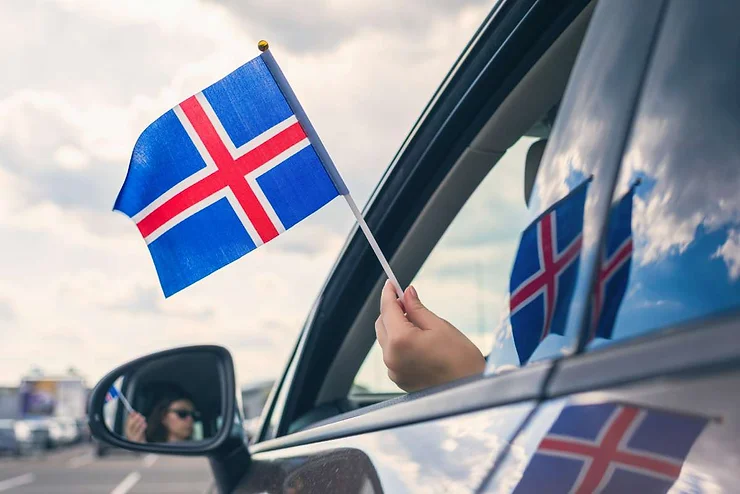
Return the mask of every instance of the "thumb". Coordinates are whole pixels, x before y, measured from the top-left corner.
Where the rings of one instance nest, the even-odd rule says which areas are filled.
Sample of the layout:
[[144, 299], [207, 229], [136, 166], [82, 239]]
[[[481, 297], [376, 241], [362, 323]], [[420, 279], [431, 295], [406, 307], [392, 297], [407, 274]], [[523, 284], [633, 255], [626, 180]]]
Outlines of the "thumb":
[[407, 313], [407, 317], [413, 324], [422, 329], [430, 329], [438, 326], [440, 318], [424, 306], [420, 299], [416, 290], [413, 286], [409, 286], [406, 291], [404, 297], [405, 305]]

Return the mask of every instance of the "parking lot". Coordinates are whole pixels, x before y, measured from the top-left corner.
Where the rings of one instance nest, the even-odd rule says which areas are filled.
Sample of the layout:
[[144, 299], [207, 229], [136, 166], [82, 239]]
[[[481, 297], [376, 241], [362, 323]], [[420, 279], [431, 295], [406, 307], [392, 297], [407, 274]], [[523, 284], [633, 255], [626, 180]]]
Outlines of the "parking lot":
[[49, 452], [38, 456], [18, 459], [4, 457], [0, 459], [0, 492], [17, 494], [82, 493], [140, 494], [147, 493], [204, 493], [209, 492], [212, 477], [207, 460], [200, 458], [185, 458], [150, 455], [137, 455], [125, 452], [113, 452], [101, 458], [95, 458], [91, 445], [82, 445], [62, 450]]

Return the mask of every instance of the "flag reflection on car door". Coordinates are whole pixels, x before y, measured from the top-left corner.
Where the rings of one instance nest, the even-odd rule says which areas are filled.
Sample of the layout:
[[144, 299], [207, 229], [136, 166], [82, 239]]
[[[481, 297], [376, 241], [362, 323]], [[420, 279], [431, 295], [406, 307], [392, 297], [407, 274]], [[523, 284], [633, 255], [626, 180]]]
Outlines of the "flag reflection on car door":
[[709, 421], [707, 417], [653, 409], [615, 402], [605, 402], [594, 404], [566, 404], [539, 443], [514, 491], [518, 494], [542, 492], [563, 493], [620, 492], [666, 493], [678, 478], [687, 455]]

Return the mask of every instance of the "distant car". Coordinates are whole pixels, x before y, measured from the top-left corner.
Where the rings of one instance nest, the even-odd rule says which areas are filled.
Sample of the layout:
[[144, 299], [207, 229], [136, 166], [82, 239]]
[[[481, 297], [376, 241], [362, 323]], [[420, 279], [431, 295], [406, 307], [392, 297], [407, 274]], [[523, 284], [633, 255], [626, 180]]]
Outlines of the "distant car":
[[59, 423], [62, 428], [64, 444], [67, 445], [71, 444], [75, 444], [80, 441], [81, 437], [81, 433], [77, 421], [73, 418], [63, 418], [57, 418], [57, 422]]
[[92, 439], [94, 456], [99, 458], [107, 455], [108, 453], [113, 447], [106, 443], [100, 441], [93, 437]]
[[85, 419], [77, 419], [76, 422], [77, 427], [79, 436], [79, 442], [90, 442], [91, 438], [89, 427]]
[[48, 448], [49, 444], [49, 432], [45, 422], [37, 420], [15, 419], [13, 420], [0, 420], [0, 434], [5, 438], [0, 440], [6, 444], [10, 444], [11, 440], [9, 439], [12, 433], [12, 441], [14, 444], [14, 453], [20, 455], [26, 455], [40, 452]]
[[51, 448], [55, 448], [61, 446], [65, 444], [65, 432], [62, 425], [54, 418], [49, 418], [44, 420], [48, 428], [49, 433], [49, 437], [48, 446]]
[[11, 419], [2, 419], [0, 422], [0, 454], [8, 454], [16, 456], [20, 454], [20, 450], [18, 442], [16, 438], [15, 429], [15, 421]]
[[75, 443], [80, 439], [80, 434], [76, 420], [72, 418], [56, 417], [52, 417], [45, 419], [49, 432], [49, 442], [51, 447], [61, 447], [70, 445]]
[[274, 380], [265, 380], [244, 385], [241, 390], [242, 398], [243, 415], [245, 420], [260, 416], [264, 405], [274, 384]]

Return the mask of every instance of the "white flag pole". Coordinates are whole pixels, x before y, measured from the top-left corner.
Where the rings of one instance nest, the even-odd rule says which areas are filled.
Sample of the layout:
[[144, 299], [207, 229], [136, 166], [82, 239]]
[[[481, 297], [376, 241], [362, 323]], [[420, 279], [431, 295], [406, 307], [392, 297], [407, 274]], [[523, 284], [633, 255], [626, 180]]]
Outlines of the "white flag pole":
[[399, 299], [403, 301], [403, 291], [396, 277], [373, 235], [365, 221], [362, 215], [350, 193], [343, 195], [349, 206], [356, 218], [359, 225], [380, 263], [388, 278], [394, 286]]
[[276, 61], [269, 50], [269, 44], [262, 39], [258, 44], [258, 48], [261, 52], [261, 58], [269, 70], [307, 136], [338, 192], [344, 197], [358, 222], [360, 227], [388, 278], [394, 286], [399, 299], [403, 302], [403, 290], [355, 202], [342, 178], [288, 82]]
[[134, 410], [122, 392], [118, 392], [118, 395], [121, 401], [122, 402], [129, 413], [133, 413], [135, 411]]

